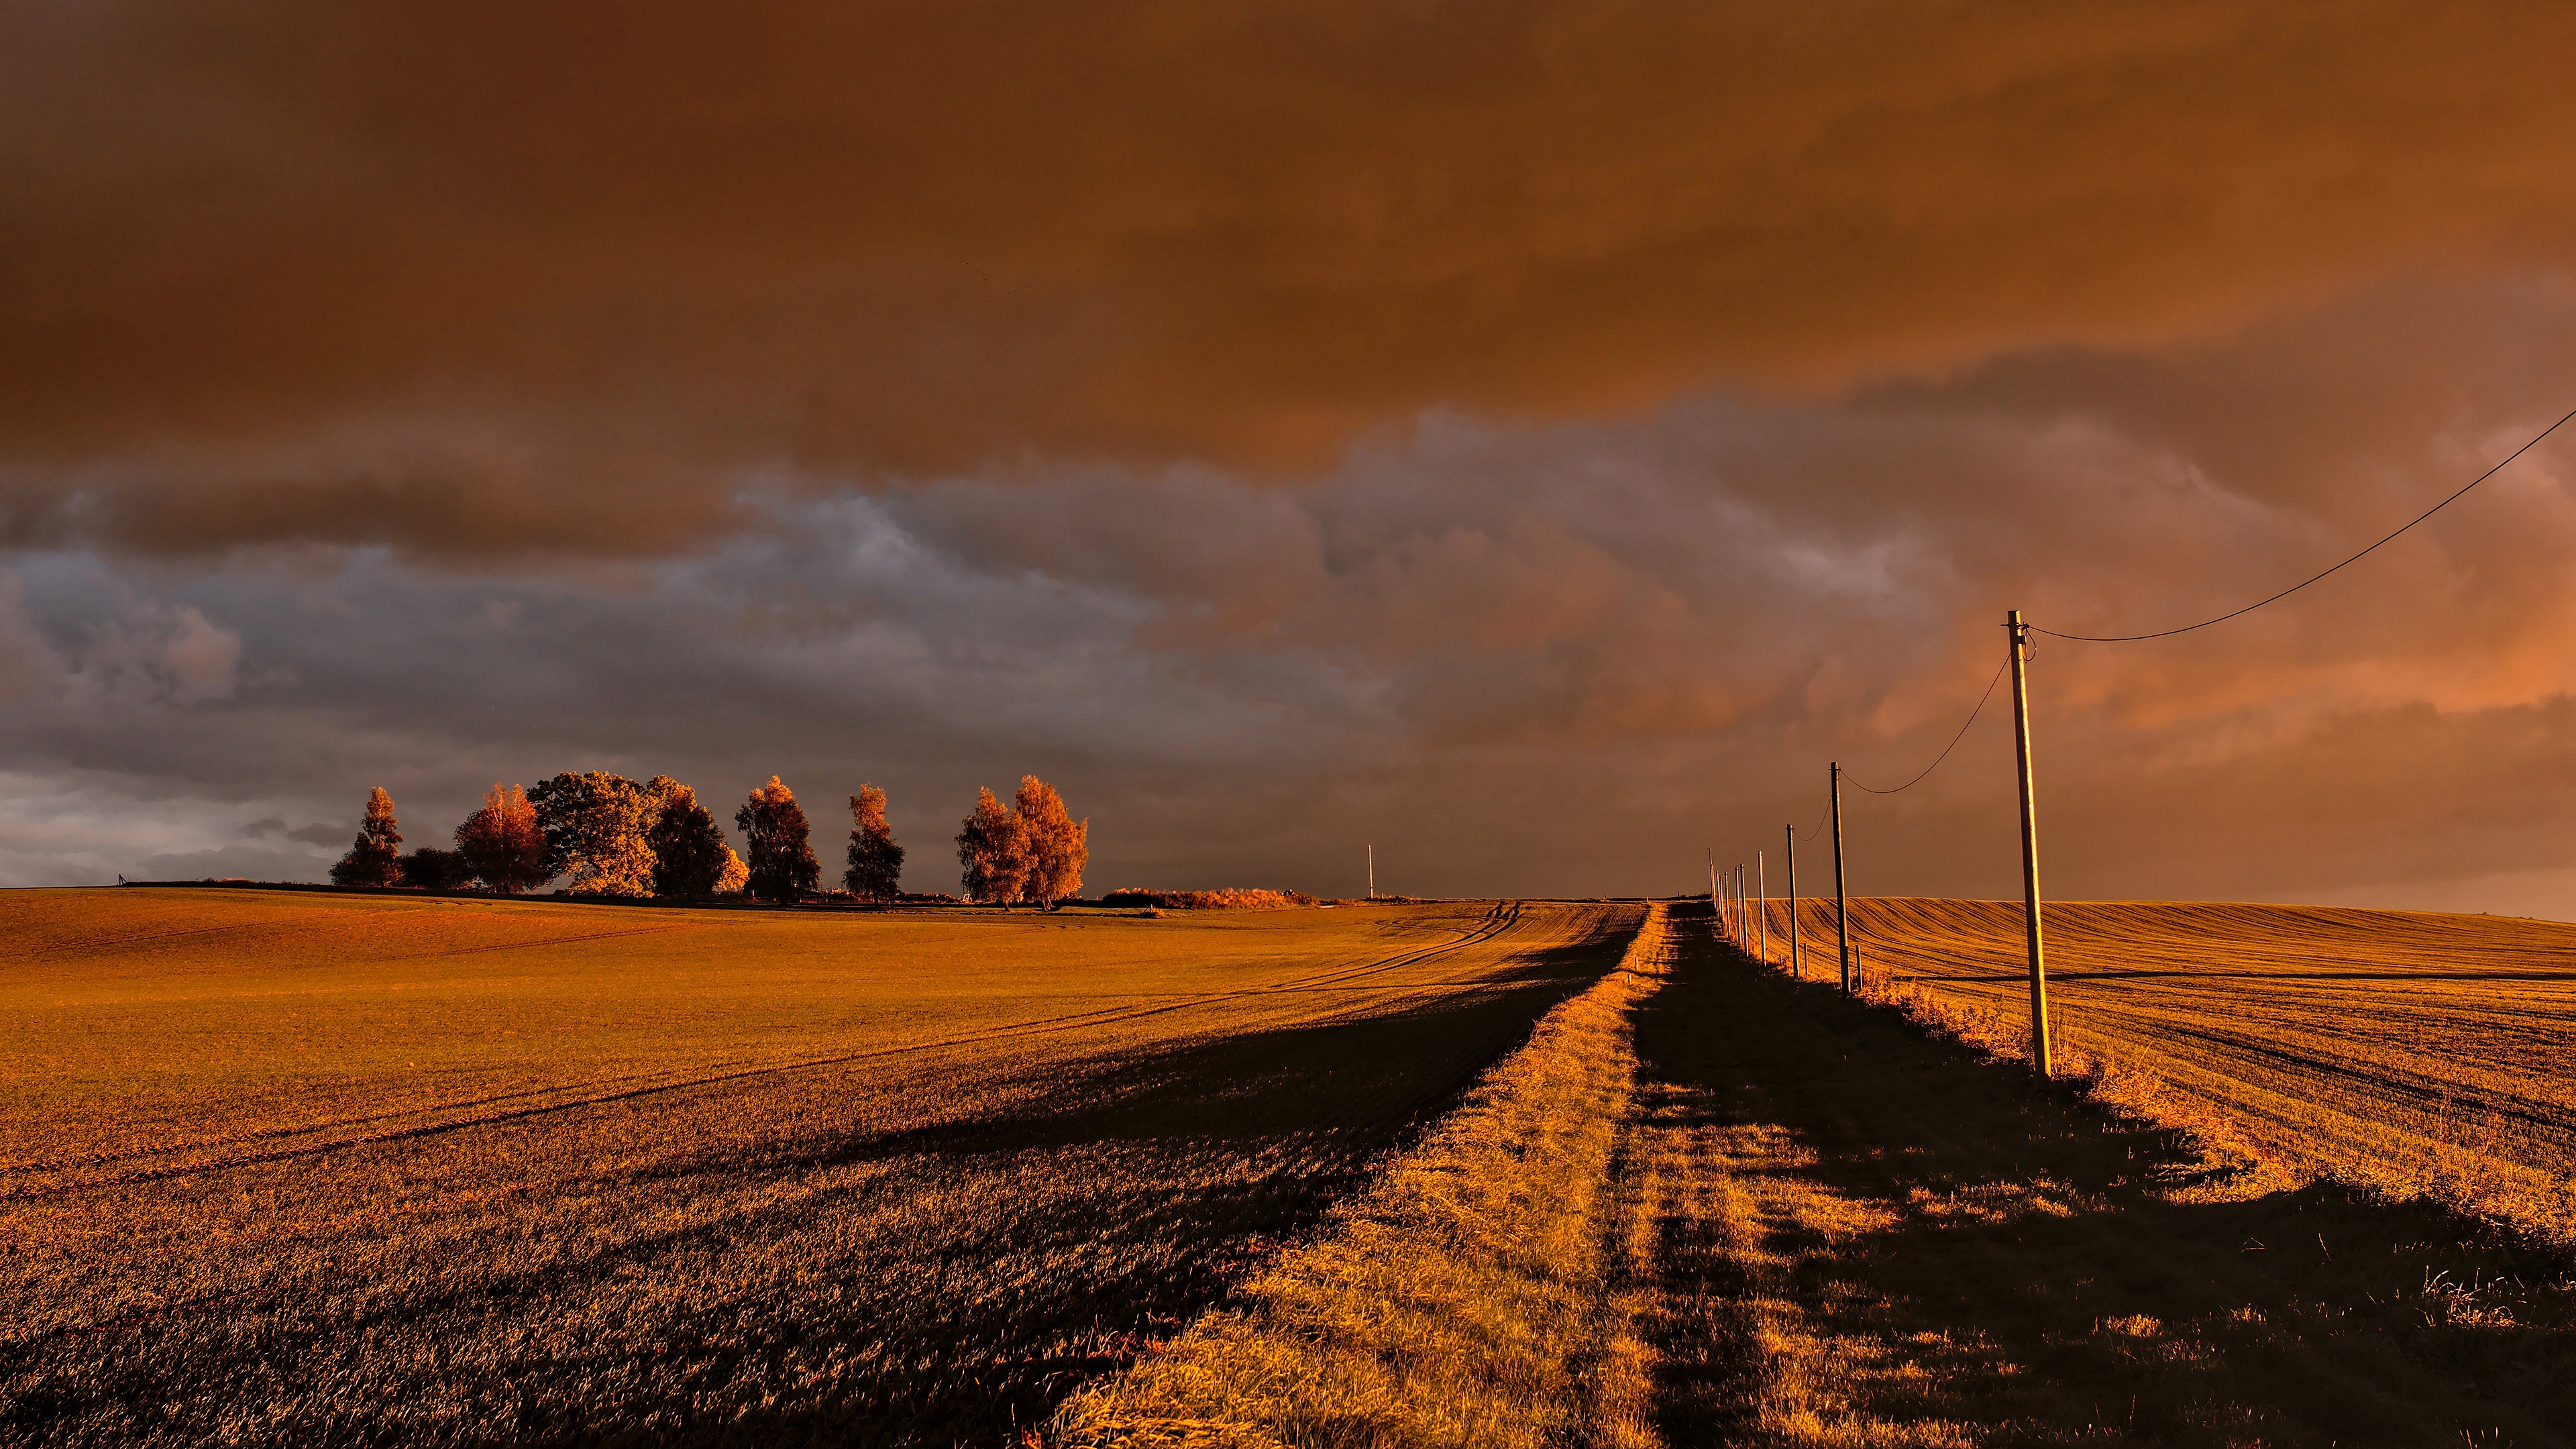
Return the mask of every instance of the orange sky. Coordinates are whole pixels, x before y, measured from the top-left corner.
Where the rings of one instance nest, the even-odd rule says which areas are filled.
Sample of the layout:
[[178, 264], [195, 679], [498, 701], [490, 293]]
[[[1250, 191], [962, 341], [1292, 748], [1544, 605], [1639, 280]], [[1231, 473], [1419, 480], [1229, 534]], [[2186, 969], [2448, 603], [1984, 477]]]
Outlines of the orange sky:
[[[1043, 767], [1098, 821], [1105, 884], [1282, 884], [1339, 892], [1364, 835], [1421, 891], [1678, 890], [1707, 844], [1741, 854], [1812, 818], [1826, 758], [1888, 783], [1937, 753], [1992, 673], [2004, 607], [2072, 632], [2164, 627], [2257, 598], [2378, 536], [2576, 405], [2576, 13], [2559, 6], [969, 5], [17, 6], [0, 24], [0, 801], [0, 881], [315, 871], [369, 784], [387, 784], [439, 836], [490, 781], [593, 766], [691, 777], [711, 799], [781, 771], [810, 798], [886, 783], [927, 889], [974, 788]], [[2066, 893], [2348, 899], [2576, 914], [2567, 692], [2576, 679], [2567, 447], [2550, 445], [2364, 567], [2249, 620], [2161, 645], [2048, 647], [2035, 668], [2049, 877]], [[1864, 889], [2012, 894], [2008, 743], [1988, 716], [1932, 782], [1853, 818]]]

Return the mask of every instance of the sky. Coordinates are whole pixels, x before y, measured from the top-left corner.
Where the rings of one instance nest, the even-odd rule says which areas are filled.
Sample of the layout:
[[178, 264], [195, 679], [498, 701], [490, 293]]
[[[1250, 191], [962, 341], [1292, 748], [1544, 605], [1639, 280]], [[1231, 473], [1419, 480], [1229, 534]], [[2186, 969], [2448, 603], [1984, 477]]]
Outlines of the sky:
[[[2241, 608], [2385, 535], [2576, 409], [2576, 9], [2553, 5], [1310, 3], [365, 5], [32, 2], [0, 12], [0, 885], [322, 875], [381, 784], [413, 844], [442, 844], [490, 785], [594, 768], [689, 781], [721, 818], [774, 772], [800, 794], [830, 866], [858, 786], [884, 786], [913, 890], [955, 889], [952, 838], [977, 789], [1043, 775], [1093, 827], [1089, 887], [1364, 889], [1450, 895], [1666, 893], [1704, 887], [1711, 853], [1828, 883], [1827, 764], [1884, 790], [1958, 745], [1918, 786], [1843, 801], [1855, 893], [2015, 896], [2020, 884], [2003, 612], [2067, 634], [2147, 633]], [[2052, 896], [2302, 901], [2576, 917], [2576, 424], [2427, 523], [2316, 586], [2229, 624], [2147, 644], [2040, 643], [2030, 678], [2043, 882]]]

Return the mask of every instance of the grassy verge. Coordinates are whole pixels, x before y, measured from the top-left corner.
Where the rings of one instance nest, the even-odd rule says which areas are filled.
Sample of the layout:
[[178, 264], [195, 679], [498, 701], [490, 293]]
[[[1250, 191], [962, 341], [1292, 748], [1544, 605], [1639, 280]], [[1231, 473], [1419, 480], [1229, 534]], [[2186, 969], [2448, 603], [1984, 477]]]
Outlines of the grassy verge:
[[1648, 1356], [1631, 1328], [1637, 1304], [1624, 1287], [1633, 1220], [1619, 1193], [1618, 1155], [1636, 1081], [1631, 1009], [1660, 985], [1667, 957], [1666, 909], [1653, 905], [1616, 971], [1542, 1020], [1526, 1046], [1495, 1068], [1456, 1114], [1361, 1197], [1337, 1209], [1321, 1239], [1289, 1254], [1247, 1286], [1245, 1306], [1210, 1314], [1132, 1369], [1067, 1401], [1053, 1423], [1062, 1445], [1650, 1445]]

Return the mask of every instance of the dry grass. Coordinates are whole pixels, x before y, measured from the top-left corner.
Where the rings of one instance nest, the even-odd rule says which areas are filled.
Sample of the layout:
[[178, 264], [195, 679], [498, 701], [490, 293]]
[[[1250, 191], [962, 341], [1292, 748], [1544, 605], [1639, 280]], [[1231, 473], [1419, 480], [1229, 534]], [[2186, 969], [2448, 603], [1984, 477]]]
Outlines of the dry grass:
[[784, 914], [245, 892], [125, 891], [0, 894], [11, 968], [0, 990], [0, 1440], [12, 1443], [771, 1441], [997, 1442], [1042, 1419], [1062, 1395], [1203, 1310], [1351, 1191], [1549, 1010], [1608, 970], [1627, 934], [1618, 908], [1487, 905], [1210, 913], [1153, 921], [1073, 913]]
[[1712, 939], [1705, 905], [1676, 911], [1677, 962], [1669, 984], [1637, 1011], [1641, 1114], [1625, 1159], [1656, 1230], [1649, 1340], [1660, 1359], [1660, 1426], [1669, 1442], [1762, 1446], [2175, 1445], [2545, 1445], [2569, 1443], [2576, 1418], [2576, 1307], [2562, 1259], [2425, 1202], [2404, 1203], [2331, 1185], [2267, 1191], [2201, 1154], [2186, 1135], [2102, 1106], [2069, 1087], [2034, 1090], [2022, 1065], [1921, 1030], [1894, 1013], [1762, 970]]
[[1428, 1140], [1396, 1162], [1372, 1191], [1334, 1211], [1329, 1232], [1247, 1285], [1243, 1307], [1213, 1314], [1125, 1374], [1068, 1401], [1056, 1418], [1055, 1439], [1076, 1446], [1520, 1446], [1652, 1443], [1644, 1352], [1629, 1327], [1635, 1309], [1624, 1283], [1628, 1237], [1614, 1165], [1635, 1079], [1628, 1012], [1661, 982], [1665, 956], [1663, 908], [1657, 905], [1629, 948], [1620, 971], [1550, 1014], [1523, 1049], [1499, 1065]]
[[[2197, 1133], [2253, 1165], [2246, 1188], [2281, 1188], [2323, 1177], [2398, 1197], [2425, 1196], [2568, 1245], [2576, 1240], [2576, 926], [2507, 918], [2282, 906], [2070, 903], [2048, 909], [2053, 1053], [2076, 1073], [2094, 1076], [2103, 1099]], [[1856, 902], [1853, 921], [1875, 987], [1912, 998], [1916, 1011], [1998, 1052], [2026, 1059], [2027, 992], [2018, 904], [1894, 898]], [[1823, 929], [1830, 906], [1801, 922], [1807, 931]]]

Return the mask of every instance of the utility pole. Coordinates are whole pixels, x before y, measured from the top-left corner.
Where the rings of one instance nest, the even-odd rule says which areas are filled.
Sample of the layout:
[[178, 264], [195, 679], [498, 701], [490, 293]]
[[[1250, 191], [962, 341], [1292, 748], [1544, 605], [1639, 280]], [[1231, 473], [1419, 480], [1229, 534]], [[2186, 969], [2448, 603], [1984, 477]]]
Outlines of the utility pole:
[[1769, 965], [1768, 946], [1767, 870], [1764, 853], [1758, 850], [1756, 864], [1756, 886], [1758, 945], [1759, 954], [1764, 963]]
[[1845, 996], [1852, 992], [1852, 954], [1847, 909], [1843, 834], [1840, 815], [1839, 770], [1838, 762], [1829, 764], [1836, 887], [1836, 914], [1839, 942], [1840, 987]]
[[2051, 1063], [2043, 947], [2041, 905], [2036, 848], [2035, 804], [2025, 664], [2029, 650], [2029, 632], [2016, 609], [2007, 614], [2015, 719], [2025, 898], [2025, 921], [2030, 997], [2031, 1060], [2035, 1074], [2043, 1080], [2051, 1075]]
[[1735, 898], [1737, 905], [1739, 929], [1739, 946], [1749, 948], [1752, 940], [1752, 930], [1749, 908], [1745, 891], [1745, 868], [1740, 863], [1735, 872]]
[[1367, 846], [1367, 865], [1368, 895], [1369, 899], [1374, 900], [1374, 881], [1373, 842]]
[[1784, 826], [1789, 890], [1789, 926], [1788, 959], [1793, 978], [1802, 978], [1802, 966], [1798, 916], [1799, 900], [1796, 875], [1794, 850], [1796, 839], [1794, 824]]
[[1713, 846], [1707, 851], [1710, 883], [1709, 897], [1714, 919], [1719, 903], [1716, 868], [1714, 864]]

